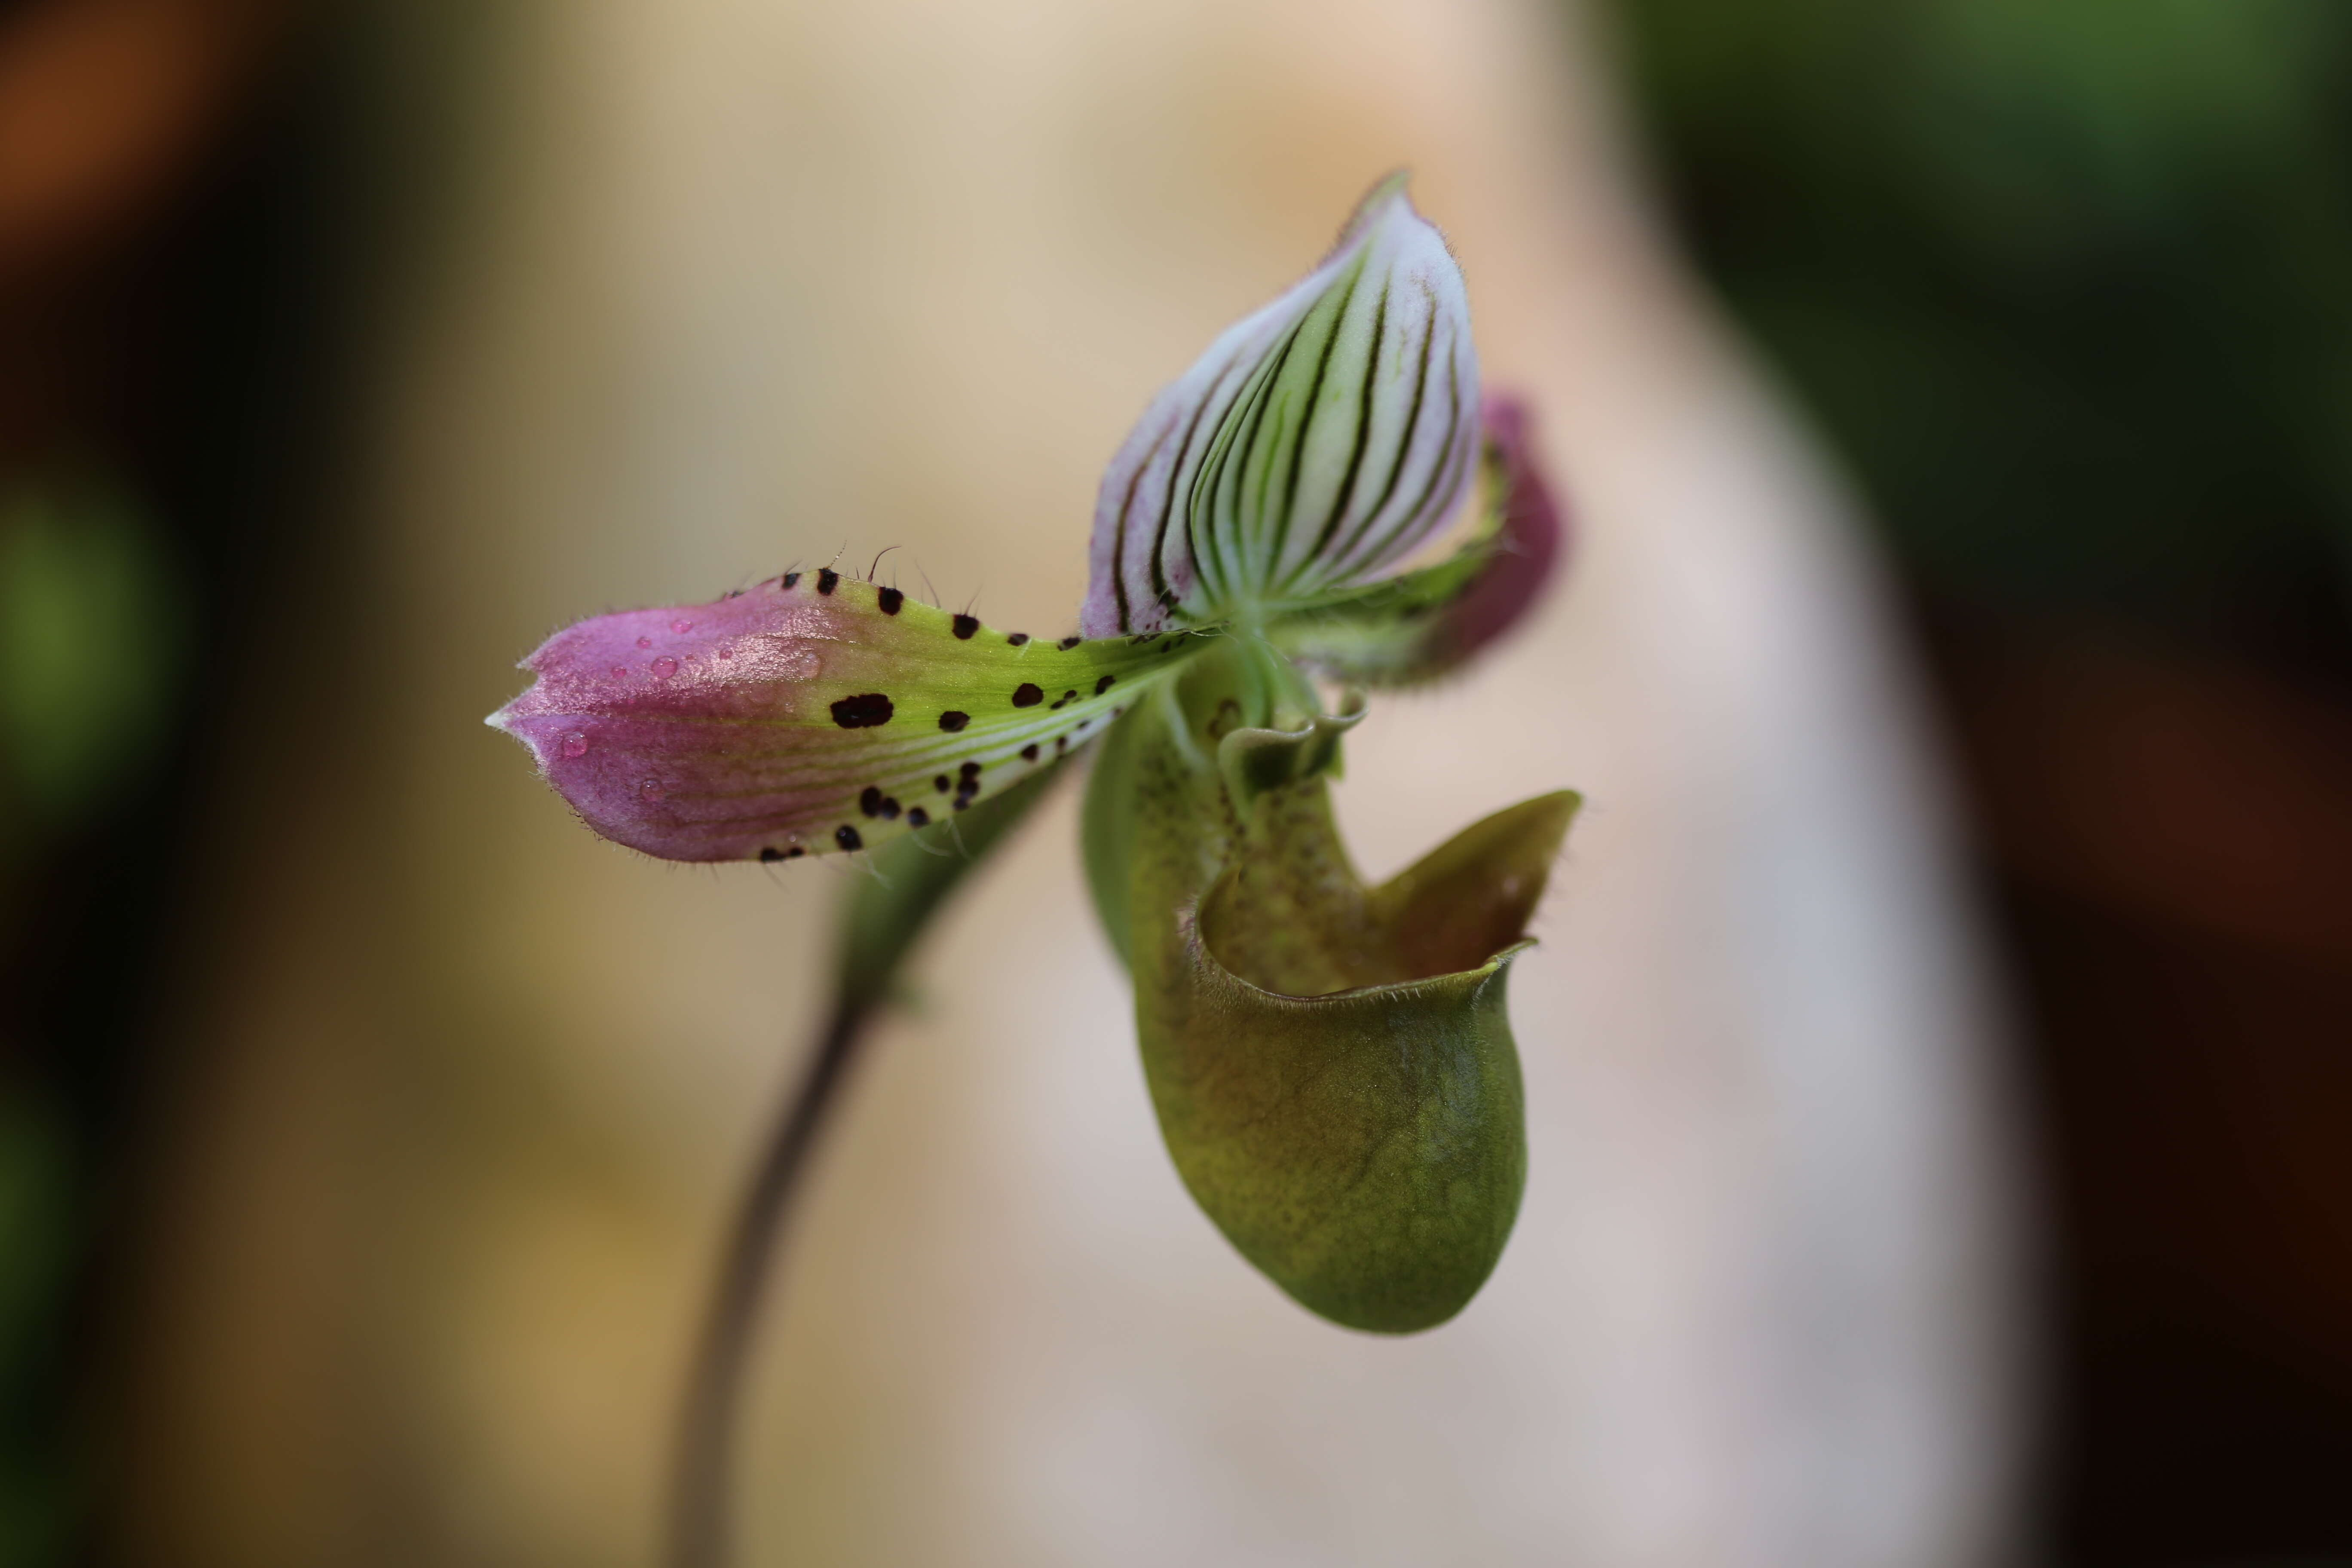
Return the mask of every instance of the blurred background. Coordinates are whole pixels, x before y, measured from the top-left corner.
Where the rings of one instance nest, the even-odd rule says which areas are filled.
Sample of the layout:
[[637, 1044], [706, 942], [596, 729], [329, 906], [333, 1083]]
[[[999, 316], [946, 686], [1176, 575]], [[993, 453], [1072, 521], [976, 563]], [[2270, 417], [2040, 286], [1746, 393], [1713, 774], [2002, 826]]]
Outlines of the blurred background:
[[1582, 533], [1568, 592], [1494, 671], [1367, 726], [1342, 813], [1376, 872], [1515, 795], [1571, 783], [1594, 801], [1518, 997], [1538, 1166], [1514, 1257], [1462, 1324], [1400, 1348], [1295, 1321], [1184, 1206], [1141, 1108], [1116, 977], [1076, 907], [1066, 809], [1039, 823], [941, 936], [924, 1013], [891, 1032], [824, 1168], [756, 1403], [754, 1562], [2291, 1564], [2352, 1560], [2352, 12], [2336, 0], [1534, 0], [1336, 6], [1039, 0], [828, 10], [782, 0], [388, 5], [278, 0], [9, 0], [0, 7], [0, 1563], [645, 1563], [671, 1388], [727, 1197], [805, 1027], [836, 876], [688, 875], [594, 846], [479, 721], [550, 626], [616, 603], [698, 600], [802, 558], [908, 543], [943, 593], [1043, 634], [1074, 616], [1095, 473], [1156, 384], [1310, 260], [1362, 186], [1400, 162], [1465, 258], [1491, 375], [1530, 386]]

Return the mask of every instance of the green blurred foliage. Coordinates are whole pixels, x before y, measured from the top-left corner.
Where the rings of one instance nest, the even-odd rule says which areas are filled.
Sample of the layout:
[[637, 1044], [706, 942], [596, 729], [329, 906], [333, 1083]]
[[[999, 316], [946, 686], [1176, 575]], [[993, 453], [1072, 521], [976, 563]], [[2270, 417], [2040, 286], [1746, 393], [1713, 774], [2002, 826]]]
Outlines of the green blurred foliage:
[[26, 1568], [71, 1560], [83, 1500], [67, 1342], [78, 1276], [90, 1239], [85, 1208], [92, 1178], [59, 1086], [73, 1070], [37, 1000], [30, 952], [50, 950], [34, 940], [58, 890], [87, 876], [88, 837], [105, 811], [131, 798], [165, 748], [184, 626], [155, 531], [111, 484], [51, 479], [25, 481], [0, 495], [0, 975], [10, 982], [0, 995], [0, 1568]]
[[81, 486], [26, 489], [0, 502], [0, 864], [107, 804], [156, 752], [170, 696], [173, 657], [182, 630], [157, 542], [134, 508], [107, 489]]
[[1856, 468], [1901, 557], [1927, 584], [1991, 602], [2117, 612], [2194, 633], [2263, 637], [2282, 621], [2340, 628], [2352, 552], [2352, 10], [2343, 0], [1616, 0], [1625, 49], [1687, 238], [1732, 307]]

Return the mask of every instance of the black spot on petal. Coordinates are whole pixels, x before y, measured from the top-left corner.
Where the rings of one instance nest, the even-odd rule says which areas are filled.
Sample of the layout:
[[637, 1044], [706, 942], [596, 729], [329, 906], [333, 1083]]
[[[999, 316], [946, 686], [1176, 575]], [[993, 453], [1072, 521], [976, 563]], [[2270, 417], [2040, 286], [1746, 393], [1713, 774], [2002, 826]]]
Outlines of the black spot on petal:
[[967, 809], [970, 804], [970, 797], [960, 794], [953, 801], [954, 810], [961, 811]]
[[844, 851], [854, 851], [862, 847], [862, 837], [854, 826], [845, 824], [836, 828], [834, 836], [836, 843]]
[[781, 580], [781, 589], [787, 591], [793, 589], [802, 574], [798, 572], [791, 572], [784, 574]]
[[785, 853], [785, 858], [794, 858], [803, 857], [806, 852], [805, 847], [796, 844], [789, 847]]
[[1013, 705], [1018, 708], [1033, 707], [1040, 703], [1044, 696], [1042, 689], [1034, 683], [1024, 682], [1013, 691], [1012, 698]]
[[1057, 757], [1064, 754], [1066, 749], [1070, 738], [1066, 735], [1055, 737], [1055, 753]]
[[1040, 750], [1039, 745], [1033, 742], [1022, 748], [1020, 754], [1024, 760], [1034, 763], [1038, 760]]
[[898, 817], [901, 809], [899, 802], [894, 796], [885, 796], [880, 803], [879, 814], [885, 820], [894, 820]]
[[927, 826], [930, 819], [928, 812], [924, 807], [917, 806], [907, 809], [906, 819], [909, 826], [918, 828]]
[[817, 581], [817, 590], [820, 595], [829, 595], [833, 593], [840, 581], [840, 574], [831, 567], [820, 571]]
[[868, 785], [862, 791], [860, 797], [860, 810], [869, 818], [882, 816], [883, 795], [878, 786]]
[[1030, 636], [1024, 632], [1015, 632], [1008, 635], [1006, 641], [1011, 645], [1017, 647], [1023, 646], [1031, 640]]
[[780, 861], [785, 858], [784, 851], [771, 846], [761, 847], [758, 856], [759, 860], [764, 863]]
[[935, 789], [940, 793], [947, 793], [950, 786], [950, 780], [947, 774], [936, 775], [934, 782]]
[[1115, 680], [1115, 676], [1108, 674], [1105, 674], [1099, 678], [1094, 689], [1095, 695], [1099, 695], [1108, 690]]
[[842, 728], [852, 729], [877, 726], [888, 722], [894, 714], [894, 704], [885, 693], [866, 693], [835, 700], [830, 706], [835, 721]]
[[948, 710], [941, 713], [939, 719], [939, 726], [943, 731], [953, 732], [961, 731], [970, 722], [970, 714], [961, 710]]
[[961, 779], [968, 781], [977, 777], [982, 770], [982, 765], [979, 762], [967, 761], [960, 765], [959, 774]]
[[1065, 691], [1060, 700], [1065, 703], [1075, 700], [1077, 696], [1076, 690], [1072, 689]]
[[959, 614], [952, 618], [951, 629], [956, 638], [968, 640], [979, 630], [980, 624], [976, 618], [967, 614]]
[[880, 589], [877, 595], [878, 605], [884, 614], [895, 616], [899, 612], [904, 601], [903, 592], [896, 587]]
[[1077, 647], [1085, 639], [1081, 637], [1074, 635], [1064, 638], [1057, 645], [1058, 649], [1062, 651], [1068, 651]]

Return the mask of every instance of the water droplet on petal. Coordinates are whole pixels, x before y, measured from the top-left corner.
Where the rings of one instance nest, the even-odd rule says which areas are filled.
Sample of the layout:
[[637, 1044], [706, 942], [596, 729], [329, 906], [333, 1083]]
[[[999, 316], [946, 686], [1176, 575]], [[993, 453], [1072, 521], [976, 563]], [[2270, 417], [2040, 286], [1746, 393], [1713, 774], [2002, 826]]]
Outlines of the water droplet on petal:
[[680, 619], [672, 623], [671, 628], [674, 634], [684, 635], [691, 631], [692, 624], [689, 620]]
[[730, 645], [721, 645], [716, 650], [717, 658], [723, 659], [731, 659], [733, 656], [733, 650]]
[[562, 739], [562, 754], [566, 758], [576, 758], [583, 755], [588, 748], [587, 739], [583, 732], [575, 731], [564, 733]]
[[636, 641], [636, 646], [642, 649], [648, 649], [653, 646], [651, 637], [647, 636], [641, 636]]
[[638, 792], [643, 799], [649, 803], [658, 803], [665, 799], [666, 794], [657, 780], [648, 779], [642, 783]]
[[627, 672], [624, 666], [613, 666], [610, 672], [613, 678], [617, 679], [625, 678]]
[[678, 667], [677, 659], [668, 656], [661, 656], [651, 662], [651, 669], [657, 678], [667, 679], [676, 675]]

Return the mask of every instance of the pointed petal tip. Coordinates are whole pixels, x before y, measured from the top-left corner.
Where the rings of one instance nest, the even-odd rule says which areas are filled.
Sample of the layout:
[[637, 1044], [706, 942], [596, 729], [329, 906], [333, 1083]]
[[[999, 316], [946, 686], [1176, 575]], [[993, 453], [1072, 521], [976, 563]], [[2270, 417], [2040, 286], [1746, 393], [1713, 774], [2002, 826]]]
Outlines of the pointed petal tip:
[[1404, 211], [1416, 218], [1420, 216], [1410, 197], [1411, 169], [1400, 166], [1376, 181], [1360, 200], [1343, 226], [1332, 249], [1334, 253], [1344, 249], [1387, 213], [1401, 205]]
[[525, 716], [516, 712], [523, 699], [519, 698], [484, 718], [485, 726], [510, 738], [530, 753], [534, 768], [542, 781], [556, 784], [553, 769], [560, 743], [551, 733], [545, 733], [546, 720], [535, 725]]
[[1485, 968], [1489, 973], [1506, 970], [1518, 957], [1538, 946], [1539, 940], [1531, 934], [1522, 936], [1518, 941], [1499, 951], [1489, 959]]
[[1551, 838], [1555, 853], [1585, 803], [1582, 793], [1573, 789], [1562, 789], [1531, 798], [1511, 810], [1525, 814], [1523, 820], [1531, 835], [1539, 833]]

